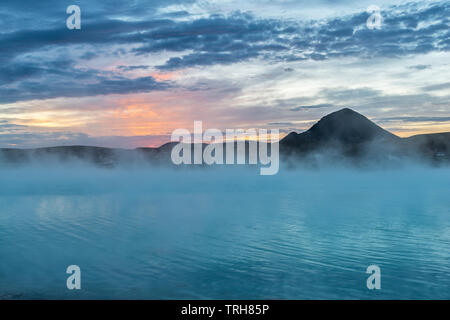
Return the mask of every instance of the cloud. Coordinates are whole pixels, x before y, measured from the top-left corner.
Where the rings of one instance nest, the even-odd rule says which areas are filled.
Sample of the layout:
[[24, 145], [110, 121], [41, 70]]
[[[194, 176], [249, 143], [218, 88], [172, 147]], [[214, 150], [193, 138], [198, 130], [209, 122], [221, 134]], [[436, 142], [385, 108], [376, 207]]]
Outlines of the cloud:
[[2, 60], [8, 59], [12, 59], [23, 54], [48, 48], [61, 47], [65, 47], [82, 44], [93, 45], [104, 45], [136, 43], [144, 39], [140, 38], [139, 32], [147, 31], [165, 24], [174, 22], [167, 20], [163, 21], [157, 20], [135, 22], [116, 20], [108, 20], [98, 21], [83, 24], [82, 30], [69, 30], [63, 25], [57, 28], [18, 30], [13, 32], [0, 34], [0, 47], [2, 47]]
[[429, 65], [419, 64], [418, 65], [414, 65], [407, 68], [411, 69], [420, 71], [421, 70], [429, 69], [433, 66]]
[[266, 124], [269, 126], [294, 126], [296, 125], [292, 122], [271, 122]]
[[327, 88], [323, 89], [319, 92], [319, 96], [324, 97], [328, 100], [339, 102], [346, 101], [352, 101], [356, 102], [361, 99], [367, 99], [379, 97], [383, 94], [382, 91], [366, 87], [360, 88], [354, 88], [350, 89], [344, 88]]
[[55, 75], [45, 70], [39, 70], [41, 75], [45, 74], [49, 76], [41, 81], [38, 79], [27, 79], [19, 82], [17, 85], [10, 87], [5, 86], [0, 88], [0, 103], [11, 103], [19, 101], [50, 99], [60, 97], [84, 97], [100, 95], [138, 93], [162, 90], [166, 90], [172, 87], [171, 83], [167, 81], [156, 81], [152, 76], [141, 77], [132, 79], [120, 76], [109, 78], [99, 75], [94, 71], [93, 73], [81, 72], [78, 79], [76, 71], [71, 77], [61, 77], [57, 74]]
[[97, 53], [90, 51], [88, 51], [86, 52], [80, 56], [80, 59], [87, 60], [91, 60], [98, 57], [99, 55]]
[[9, 121], [5, 120], [0, 120], [0, 136], [2, 135], [14, 133], [21, 132], [25, 129], [27, 129], [27, 126], [14, 124], [13, 123], [9, 123]]
[[134, 65], [128, 66], [120, 65], [122, 66], [118, 66], [117, 68], [124, 71], [144, 70], [150, 69], [149, 68], [149, 66], [143, 65]]
[[180, 69], [188, 67], [201, 66], [209, 66], [217, 64], [228, 64], [235, 63], [247, 60], [251, 58], [255, 58], [259, 55], [254, 52], [240, 51], [242, 52], [226, 53], [216, 53], [194, 54], [187, 55], [180, 58], [179, 57], [171, 58], [163, 65], [156, 67], [161, 70], [171, 70]]
[[316, 105], [308, 105], [291, 108], [290, 111], [299, 111], [309, 109], [313, 109], [326, 108], [333, 107], [333, 105], [331, 104], [318, 104]]
[[450, 89], [450, 82], [446, 82], [446, 83], [439, 84], [426, 86], [422, 88], [422, 90], [427, 91], [438, 91], [448, 89]]
[[435, 96], [427, 93], [407, 94], [389, 94], [382, 91], [364, 87], [360, 88], [349, 89], [343, 88], [330, 88], [322, 89], [317, 95], [318, 99], [329, 101], [338, 105], [343, 105], [351, 107], [360, 107], [370, 110], [368, 109], [381, 110], [377, 112], [388, 112], [393, 113], [401, 111], [403, 114], [405, 109], [412, 112], [437, 105], [448, 106], [449, 96]]
[[[30, 19], [34, 17], [39, 23], [8, 26], [0, 36], [0, 45], [2, 52], [0, 59], [0, 104], [26, 100], [62, 97], [76, 97], [104, 94], [145, 92], [170, 88], [171, 84], [158, 82], [150, 77], [131, 79], [120, 73], [138, 69], [145, 70], [154, 68], [167, 71], [197, 67], [209, 67], [217, 65], [227, 65], [258, 59], [265, 63], [309, 60], [319, 62], [341, 57], [357, 57], [363, 59], [382, 57], [393, 58], [425, 53], [450, 51], [448, 16], [450, 12], [450, 3], [443, 1], [421, 5], [411, 3], [385, 8], [382, 13], [384, 20], [381, 30], [369, 30], [365, 24], [369, 13], [361, 12], [323, 20], [298, 21], [259, 17], [247, 12], [235, 12], [227, 15], [213, 14], [201, 17], [189, 16], [186, 10], [173, 11], [181, 20], [166, 14], [156, 14], [157, 9], [174, 4], [194, 3], [179, 1], [134, 1], [132, 5], [125, 5], [117, 2], [79, 1], [83, 17], [82, 30], [69, 30], [61, 22], [61, 12], [65, 12], [66, 1], [44, 0], [42, 6], [22, 4], [16, 1], [2, 1], [1, 14], [16, 16], [26, 11]], [[96, 59], [112, 58], [118, 53], [121, 59], [145, 59], [145, 65], [121, 65], [116, 68], [117, 74], [82, 66], [85, 62], [95, 66]], [[423, 70], [426, 65], [415, 65], [414, 70]], [[440, 90], [435, 86], [429, 86], [426, 90]], [[158, 54], [161, 61], [149, 59]], [[146, 61], [155, 61], [152, 66]]]
[[[261, 19], [250, 14], [237, 12], [228, 16], [216, 15], [189, 21], [179, 21], [167, 19], [155, 19], [136, 21], [109, 19], [104, 15], [99, 15], [96, 20], [92, 19], [85, 23], [79, 32], [68, 30], [63, 26], [57, 29], [23, 30], [1, 34], [0, 44], [4, 49], [4, 55], [20, 54], [48, 46], [60, 46], [78, 44], [90, 44], [95, 45], [136, 43], [140, 46], [132, 50], [137, 54], [144, 54], [165, 51], [180, 52], [192, 49], [194, 55], [217, 53], [220, 61], [220, 55], [235, 53], [239, 56], [246, 55], [250, 57], [261, 55], [265, 52], [293, 51], [294, 56], [316, 60], [323, 60], [331, 57], [355, 54], [362, 56], [401, 56], [407, 54], [424, 53], [436, 50], [446, 50], [448, 38], [448, 26], [447, 17], [450, 11], [450, 5], [444, 1], [423, 7], [408, 3], [395, 9], [387, 8], [383, 13], [385, 22], [380, 30], [370, 30], [364, 26], [369, 15], [365, 12], [318, 22], [314, 21], [303, 23], [273, 19]], [[428, 23], [419, 29], [417, 22]], [[190, 59], [194, 64], [199, 63], [194, 59]], [[144, 8], [143, 2], [138, 3]], [[215, 63], [209, 60], [208, 64]]]
[[393, 121], [412, 122], [448, 122], [450, 121], [450, 117], [436, 117], [422, 116], [419, 116], [415, 117], [393, 117], [381, 118], [378, 120], [383, 121]]
[[[230, 64], [257, 57], [262, 57], [269, 60], [274, 57], [281, 61], [310, 60], [321, 61], [338, 57], [356, 56], [364, 58], [389, 57], [393, 58], [436, 51], [448, 51], [447, 41], [449, 36], [447, 17], [450, 12], [450, 5], [444, 1], [424, 7], [408, 4], [383, 10], [384, 20], [381, 30], [371, 30], [366, 27], [368, 13], [364, 12], [328, 20], [303, 23], [270, 19], [259, 19], [250, 14], [236, 13], [227, 17], [219, 16], [169, 25], [152, 32], [151, 42], [135, 49], [136, 54], [144, 54], [165, 50], [177, 52], [193, 51], [189, 54], [171, 58], [158, 67], [164, 70], [217, 64]], [[419, 28], [419, 22], [424, 25]]]

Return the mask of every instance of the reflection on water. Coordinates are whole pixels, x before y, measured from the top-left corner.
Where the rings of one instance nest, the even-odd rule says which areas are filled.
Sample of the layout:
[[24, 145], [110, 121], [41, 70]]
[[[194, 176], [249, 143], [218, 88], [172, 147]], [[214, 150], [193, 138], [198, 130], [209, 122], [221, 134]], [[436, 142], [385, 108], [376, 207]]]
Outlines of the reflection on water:
[[[73, 170], [32, 168], [17, 170], [2, 170], [0, 185], [0, 298], [13, 299], [32, 298], [55, 299], [53, 298], [187, 299], [360, 299], [383, 298], [406, 299], [450, 299], [450, 171], [446, 169], [425, 169], [413, 168], [401, 170], [360, 172], [346, 170], [300, 171], [282, 171], [277, 176], [259, 176], [257, 171], [227, 170], [222, 171], [204, 170], [165, 172], [150, 170], [99, 170], [86, 168]], [[73, 264], [80, 265], [82, 272], [82, 290], [69, 291], [66, 287], [66, 267]], [[366, 267], [372, 264], [381, 266], [381, 290], [369, 291], [366, 286]]]

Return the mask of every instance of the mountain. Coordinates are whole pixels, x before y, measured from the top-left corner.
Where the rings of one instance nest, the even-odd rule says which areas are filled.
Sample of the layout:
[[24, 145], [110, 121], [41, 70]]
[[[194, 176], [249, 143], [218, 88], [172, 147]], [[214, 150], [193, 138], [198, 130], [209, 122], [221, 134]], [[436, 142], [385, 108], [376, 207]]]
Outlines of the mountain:
[[[280, 141], [280, 154], [291, 159], [305, 159], [318, 154], [332, 163], [338, 159], [350, 159], [358, 161], [382, 161], [394, 159], [404, 160], [411, 159], [419, 159], [435, 163], [450, 162], [450, 133], [427, 134], [414, 136], [407, 138], [401, 138], [380, 127], [364, 116], [350, 109], [346, 108], [327, 115], [322, 118], [307, 131], [300, 133], [292, 132]], [[32, 162], [48, 162], [55, 161], [62, 162], [72, 160], [93, 163], [100, 166], [109, 167], [122, 163], [127, 164], [134, 163], [138, 164], [147, 163], [160, 165], [171, 164], [170, 154], [175, 142], [169, 142], [157, 148], [138, 148], [133, 150], [115, 149], [85, 146], [66, 146], [31, 149], [0, 149], [0, 163], [7, 164], [20, 164]]]
[[396, 159], [416, 159], [435, 162], [450, 161], [450, 133], [428, 134], [420, 135], [407, 138], [401, 138], [380, 127], [364, 116], [348, 108], [344, 108], [323, 117], [307, 131], [298, 134], [293, 132], [280, 141], [280, 149], [282, 154], [290, 156], [307, 157], [313, 154], [320, 154], [331, 157], [342, 156], [346, 158], [374, 160], [382, 161]]
[[280, 141], [280, 145], [288, 150], [290, 149], [300, 153], [305, 153], [320, 149], [331, 148], [338, 148], [345, 152], [355, 153], [365, 146], [369, 143], [377, 142], [382, 143], [393, 143], [398, 142], [400, 138], [380, 127], [362, 115], [350, 109], [346, 108], [330, 114], [322, 118], [308, 130], [299, 134], [292, 132]]
[[423, 134], [410, 137], [402, 139], [403, 144], [403, 148], [410, 152], [414, 152], [420, 156], [425, 159], [431, 159], [435, 161], [450, 161], [450, 132], [445, 133]]

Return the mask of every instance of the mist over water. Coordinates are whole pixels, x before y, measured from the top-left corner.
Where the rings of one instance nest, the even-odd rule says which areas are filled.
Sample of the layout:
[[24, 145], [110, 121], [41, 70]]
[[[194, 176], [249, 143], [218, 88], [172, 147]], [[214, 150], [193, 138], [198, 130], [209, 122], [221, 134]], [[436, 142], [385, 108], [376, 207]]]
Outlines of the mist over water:
[[[218, 168], [171, 169], [160, 167], [102, 169], [79, 164], [70, 166], [56, 165], [25, 166], [18, 168], [0, 168], [0, 298], [9, 299], [43, 298], [124, 299], [444, 299], [450, 299], [450, 169], [413, 165], [401, 168], [379, 169], [323, 168], [319, 170], [289, 169], [282, 165], [278, 174], [273, 176], [260, 176], [258, 167], [225, 166]], [[67, 290], [66, 285], [66, 267], [74, 264], [80, 266], [82, 275], [81, 290]], [[381, 290], [368, 290], [366, 286], [366, 268], [373, 263], [381, 267]]]

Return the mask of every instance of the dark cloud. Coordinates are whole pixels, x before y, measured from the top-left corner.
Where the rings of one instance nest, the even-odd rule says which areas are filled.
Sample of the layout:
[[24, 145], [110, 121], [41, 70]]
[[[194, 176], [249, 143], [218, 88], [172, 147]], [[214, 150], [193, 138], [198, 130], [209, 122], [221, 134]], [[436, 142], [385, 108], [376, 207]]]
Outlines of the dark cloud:
[[[43, 82], [34, 80], [26, 80], [19, 82], [15, 87], [0, 87], [0, 103], [12, 103], [17, 101], [21, 101], [41, 99], [47, 99], [59, 97], [83, 97], [100, 95], [136, 93], [153, 91], [158, 90], [166, 90], [172, 86], [169, 82], [160, 82], [149, 76], [131, 79], [130, 78], [120, 77], [108, 78], [94, 75], [86, 82], [79, 79], [67, 77], [54, 82], [50, 81]], [[83, 77], [87, 74], [83, 72]]]
[[[190, 21], [178, 21], [167, 19], [151, 19], [127, 21], [109, 18], [113, 14], [104, 14], [83, 24], [82, 31], [67, 30], [63, 24], [59, 28], [18, 30], [0, 35], [0, 45], [3, 49], [3, 55], [12, 57], [48, 46], [61, 46], [79, 44], [103, 45], [108, 44], [135, 44], [140, 45], [133, 50], [136, 54], [146, 54], [164, 51], [179, 52], [191, 50], [189, 55], [171, 59], [160, 68], [166, 69], [199, 65], [199, 60], [203, 58], [205, 65], [237, 62], [257, 56], [263, 56], [265, 52], [287, 59], [310, 59], [320, 61], [334, 57], [354, 55], [365, 57], [388, 56], [392, 57], [431, 52], [448, 50], [449, 33], [448, 16], [450, 12], [450, 4], [446, 2], [439, 2], [425, 6], [409, 4], [383, 11], [383, 23], [380, 30], [370, 30], [365, 25], [369, 14], [364, 12], [320, 22], [314, 21], [302, 24], [296, 22], [271, 19], [259, 19], [250, 14], [237, 12], [228, 16], [215, 15]], [[143, 2], [139, 1], [135, 3], [136, 9], [141, 6], [143, 10], [147, 7]], [[427, 23], [424, 27], [418, 28], [418, 22]], [[285, 55], [278, 54], [285, 51]]]
[[299, 111], [303, 110], [312, 109], [326, 108], [333, 107], [333, 105], [331, 104], [319, 104], [315, 105], [308, 105], [295, 107], [290, 109], [290, 111]]
[[[236, 12], [229, 15], [212, 15], [208, 17], [178, 20], [166, 15], [163, 19], [155, 13], [155, 9], [184, 1], [150, 1], [138, 0], [126, 4], [122, 1], [77, 1], [82, 9], [82, 30], [68, 30], [65, 26], [65, 9], [70, 1], [45, 0], [24, 5], [21, 1], [3, 0], [0, 12], [2, 16], [19, 16], [26, 11], [25, 17], [37, 19], [33, 22], [5, 27], [0, 35], [0, 85], [0, 103], [32, 99], [116, 93], [131, 93], [168, 88], [168, 83], [159, 83], [150, 78], [129, 79], [121, 75], [107, 74], [99, 70], [84, 69], [75, 67], [80, 61], [96, 59], [104, 55], [121, 57], [127, 54], [144, 55], [166, 52], [174, 54], [164, 63], [153, 67], [163, 70], [172, 70], [221, 64], [231, 64], [257, 58], [269, 61], [295, 61], [308, 59], [320, 62], [332, 58], [349, 56], [367, 59], [375, 57], [400, 57], [450, 49], [449, 23], [450, 3], [445, 1], [420, 5], [412, 3], [385, 9], [382, 13], [384, 19], [380, 30], [370, 30], [365, 25], [369, 14], [365, 12], [319, 21], [299, 21], [258, 18], [249, 13]], [[118, 71], [129, 71], [142, 66], [125, 66]], [[439, 86], [428, 86], [425, 90], [439, 90]], [[174, 15], [187, 17], [187, 12], [180, 11]], [[415, 70], [422, 70], [424, 66], [416, 66]], [[347, 92], [342, 95], [360, 94]], [[61, 59], [61, 55], [68, 57]]]
[[419, 116], [415, 117], [411, 116], [412, 117], [393, 117], [381, 118], [377, 120], [384, 121], [393, 121], [412, 122], [450, 122], [450, 117], [437, 117]]
[[163, 65], [157, 67], [161, 70], [172, 70], [186, 67], [201, 66], [205, 66], [219, 64], [229, 64], [247, 60], [258, 56], [256, 52], [240, 51], [242, 52], [226, 53], [214, 53], [192, 54], [187, 55], [180, 58], [178, 57], [170, 59]]
[[269, 126], [295, 126], [295, 124], [291, 122], [271, 122], [266, 124]]
[[182, 10], [183, 11], [179, 11], [171, 12], [163, 14], [164, 17], [171, 18], [179, 18], [186, 17], [190, 16], [190, 13], [188, 11]]
[[[440, 122], [447, 121], [447, 116], [444, 110], [449, 106], [449, 96], [442, 95], [434, 95], [424, 92], [413, 94], [387, 94], [381, 91], [365, 88], [353, 89], [335, 88], [333, 89], [324, 89], [318, 92], [316, 98], [321, 101], [328, 101], [336, 106], [345, 106], [357, 110], [369, 117], [376, 116], [381, 121], [387, 122], [392, 121], [417, 122], [425, 121], [436, 122]], [[425, 110], [435, 113], [434, 117], [427, 117], [423, 116]], [[439, 112], [439, 117], [435, 116]]]
[[10, 123], [6, 120], [0, 120], [0, 133], [1, 135], [6, 134], [8, 134], [20, 132], [27, 128], [27, 126]]
[[167, 20], [158, 20], [135, 22], [116, 20], [96, 20], [95, 22], [84, 24], [81, 30], [68, 30], [64, 24], [57, 28], [47, 29], [38, 29], [20, 30], [13, 32], [0, 34], [0, 46], [2, 50], [1, 60], [8, 60], [27, 53], [40, 50], [58, 47], [64, 47], [83, 44], [88, 45], [124, 44], [129, 43], [137, 43], [144, 40], [139, 32], [147, 31], [165, 24], [171, 24], [174, 22]]
[[414, 65], [409, 67], [409, 69], [417, 70], [421, 71], [420, 70], [430, 69], [431, 67], [431, 65], [417, 64], [419, 65]]
[[90, 51], [86, 52], [85, 52], [80, 58], [84, 60], [90, 60], [98, 57], [98, 54], [94, 52]]
[[446, 83], [439, 84], [426, 86], [422, 88], [425, 91], [437, 91], [446, 89], [450, 89], [450, 82], [446, 82]]
[[114, 19], [118, 17], [132, 17], [135, 19], [146, 19], [155, 17], [158, 9], [172, 5], [185, 4], [190, 4], [197, 0], [134, 0], [130, 1], [114, 0], [103, 0], [99, 1], [91, 0], [41, 0], [37, 1], [15, 0], [1, 0], [0, 16], [5, 18], [0, 20], [0, 27], [4, 31], [23, 29], [42, 29], [48, 27], [65, 26], [66, 12], [66, 8], [71, 5], [77, 5], [81, 8], [82, 24], [94, 22], [100, 20], [107, 20]]
[[122, 66], [118, 66], [117, 68], [124, 71], [144, 70], [150, 69], [149, 68], [149, 66], [143, 65], [134, 65], [128, 66], [120, 65]]
[[382, 91], [366, 88], [349, 89], [343, 88], [323, 89], [317, 94], [321, 97], [325, 97], [329, 101], [337, 101], [335, 102], [344, 101], [357, 101], [363, 99], [367, 99], [378, 98], [382, 95]]

